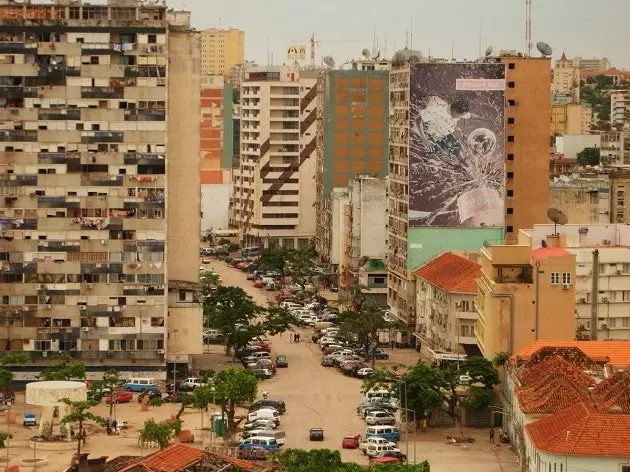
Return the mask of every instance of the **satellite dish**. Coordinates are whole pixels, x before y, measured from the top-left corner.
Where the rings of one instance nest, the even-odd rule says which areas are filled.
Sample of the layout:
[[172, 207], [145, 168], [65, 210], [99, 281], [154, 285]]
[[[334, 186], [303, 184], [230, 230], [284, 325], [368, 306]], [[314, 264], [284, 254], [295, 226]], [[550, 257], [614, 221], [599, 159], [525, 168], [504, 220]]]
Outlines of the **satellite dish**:
[[485, 51], [485, 57], [489, 57], [492, 53], [493, 52], [493, 48], [492, 46], [488, 46]]
[[325, 56], [323, 59], [324, 64], [329, 68], [330, 68], [334, 67], [335, 63], [335, 61], [333, 57], [329, 56]]
[[554, 53], [552, 49], [547, 43], [543, 42], [538, 42], [536, 46], [538, 50], [543, 56], [543, 57], [550, 56]]
[[364, 49], [363, 49], [361, 54], [365, 59], [369, 59], [370, 55], [370, 51], [366, 48]]
[[559, 209], [555, 208], [549, 208], [547, 212], [548, 217], [554, 224], [554, 235], [557, 235], [557, 225], [566, 225], [568, 222], [568, 217], [564, 212]]

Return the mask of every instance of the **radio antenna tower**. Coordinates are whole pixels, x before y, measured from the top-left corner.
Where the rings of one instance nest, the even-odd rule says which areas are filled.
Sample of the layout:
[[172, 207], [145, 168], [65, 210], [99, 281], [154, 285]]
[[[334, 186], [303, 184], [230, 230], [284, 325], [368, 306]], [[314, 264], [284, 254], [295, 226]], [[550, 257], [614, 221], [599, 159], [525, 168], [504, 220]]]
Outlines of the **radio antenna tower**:
[[526, 10], [525, 29], [526, 27], [526, 47], [528, 52], [527, 54], [529, 58], [531, 55], [531, 50], [533, 45], [532, 40], [532, 0], [525, 0]]

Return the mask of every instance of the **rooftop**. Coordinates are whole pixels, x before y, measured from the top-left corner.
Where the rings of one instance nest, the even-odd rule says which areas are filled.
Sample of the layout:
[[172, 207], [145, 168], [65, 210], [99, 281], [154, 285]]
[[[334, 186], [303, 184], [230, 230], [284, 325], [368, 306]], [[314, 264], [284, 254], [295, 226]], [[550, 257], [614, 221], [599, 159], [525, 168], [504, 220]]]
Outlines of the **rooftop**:
[[550, 414], [555, 413], [581, 402], [589, 402], [590, 400], [587, 390], [575, 382], [559, 373], [554, 375], [550, 378], [546, 378], [525, 387], [516, 388], [516, 393], [521, 411], [528, 414]]
[[481, 276], [481, 266], [465, 258], [450, 252], [445, 252], [425, 264], [414, 271], [414, 275], [448, 292], [455, 293], [466, 293], [473, 294], [477, 293], [477, 286], [475, 280]]
[[621, 413], [630, 414], [630, 371], [622, 371], [614, 374], [601, 382], [592, 390], [591, 395], [598, 410], [610, 413]]
[[630, 443], [627, 439], [627, 433], [630, 429], [630, 415], [613, 415], [600, 413], [583, 403], [579, 403], [558, 413], [529, 424], [525, 426], [526, 433], [537, 450], [560, 455], [622, 457], [630, 457]]
[[592, 361], [599, 363], [606, 363], [616, 368], [626, 367], [630, 367], [630, 341], [535, 341], [514, 356], [517, 361], [524, 361], [529, 360], [538, 353], [543, 350], [547, 351], [552, 350], [558, 351], [567, 348], [576, 348]]
[[547, 382], [559, 377], [571, 380], [574, 384], [587, 388], [595, 385], [594, 379], [583, 371], [590, 370], [591, 366], [581, 361], [577, 362], [569, 362], [558, 354], [535, 363], [529, 363], [519, 370], [518, 375], [522, 382], [529, 386], [537, 385], [543, 382]]
[[561, 257], [570, 254], [570, 252], [563, 248], [557, 247], [550, 247], [546, 248], [532, 249], [531, 253], [533, 260], [544, 260], [555, 257]]
[[150, 471], [154, 472], [179, 472], [201, 460], [207, 454], [202, 450], [198, 449], [179, 443], [175, 443], [141, 460], [133, 462], [128, 466], [119, 470], [122, 472]]

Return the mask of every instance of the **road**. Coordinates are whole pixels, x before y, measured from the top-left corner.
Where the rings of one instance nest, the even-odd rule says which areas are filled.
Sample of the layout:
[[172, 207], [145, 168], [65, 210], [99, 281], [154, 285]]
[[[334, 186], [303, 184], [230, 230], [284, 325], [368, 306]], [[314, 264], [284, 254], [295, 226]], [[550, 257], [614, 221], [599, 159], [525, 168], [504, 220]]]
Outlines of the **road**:
[[[317, 345], [310, 340], [314, 330], [310, 329], [295, 330], [301, 334], [300, 344], [289, 343], [289, 338], [293, 333], [288, 332], [272, 337], [272, 355], [285, 354], [289, 360], [289, 369], [280, 369], [275, 377], [260, 383], [259, 396], [263, 390], [269, 392], [269, 398], [282, 398], [287, 406], [287, 413], [281, 417], [281, 429], [287, 432], [286, 446], [305, 449], [318, 448], [338, 449], [345, 434], [357, 434], [365, 435], [365, 424], [356, 413], [356, 406], [362, 401], [361, 380], [341, 375], [335, 368], [325, 368], [320, 365], [321, 355]], [[277, 292], [268, 292], [255, 288], [251, 282], [246, 280], [245, 274], [215, 260], [210, 266], [223, 278], [223, 285], [240, 286], [260, 305], [267, 305], [267, 295], [271, 296]], [[355, 450], [342, 450], [342, 460], [366, 463], [367, 461], [361, 453]], [[308, 432], [311, 427], [323, 427], [326, 439], [322, 442], [310, 442]]]
[[[274, 378], [261, 383], [259, 395], [264, 391], [269, 391], [269, 398], [282, 398], [287, 404], [287, 413], [281, 417], [281, 428], [287, 433], [286, 446], [305, 449], [320, 448], [340, 449], [343, 460], [364, 464], [368, 463], [366, 457], [358, 450], [341, 449], [341, 441], [344, 435], [357, 433], [365, 436], [365, 424], [356, 413], [356, 407], [362, 400], [360, 380], [341, 375], [335, 368], [325, 368], [320, 365], [321, 356], [318, 347], [310, 341], [313, 329], [300, 329], [303, 343], [295, 344], [289, 342], [290, 332], [272, 338], [272, 355], [283, 354], [289, 358], [289, 369], [280, 369]], [[445, 444], [445, 437], [460, 434], [456, 428], [431, 428], [427, 434], [418, 433], [416, 445], [417, 461], [429, 460], [432, 472], [447, 472], [464, 469], [468, 472], [519, 472], [520, 468], [507, 448], [492, 449], [488, 441], [488, 430], [466, 428], [465, 435], [475, 438], [475, 443], [460, 446]], [[214, 261], [211, 265], [223, 278], [223, 284], [241, 287], [261, 305], [267, 304], [267, 296], [276, 295], [254, 287], [245, 274], [218, 261]], [[393, 363], [414, 364], [418, 359], [416, 353], [410, 350], [387, 350]], [[321, 442], [309, 442], [308, 431], [310, 427], [322, 427], [325, 431], [325, 440]], [[402, 451], [407, 452], [407, 446], [404, 439], [398, 444]], [[413, 459], [413, 441], [409, 441], [409, 458]]]

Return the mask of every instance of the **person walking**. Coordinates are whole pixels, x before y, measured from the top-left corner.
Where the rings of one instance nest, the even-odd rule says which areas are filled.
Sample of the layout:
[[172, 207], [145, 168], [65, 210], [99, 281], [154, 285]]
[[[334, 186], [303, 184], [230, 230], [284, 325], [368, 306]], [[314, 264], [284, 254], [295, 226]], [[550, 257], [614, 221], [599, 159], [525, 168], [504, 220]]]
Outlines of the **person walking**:
[[297, 343], [301, 342], [300, 341], [300, 335], [299, 333], [296, 335], [297, 339]]
[[490, 442], [494, 447], [495, 441], [494, 442], [495, 432], [493, 428], [490, 429], [489, 436]]

